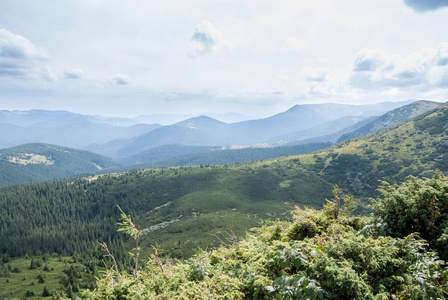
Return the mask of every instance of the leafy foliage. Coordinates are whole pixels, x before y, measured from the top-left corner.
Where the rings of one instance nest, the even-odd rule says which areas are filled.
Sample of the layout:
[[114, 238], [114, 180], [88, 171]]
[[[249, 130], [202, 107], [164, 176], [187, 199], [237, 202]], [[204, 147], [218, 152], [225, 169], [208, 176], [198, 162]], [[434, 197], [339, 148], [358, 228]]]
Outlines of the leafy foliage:
[[392, 236], [403, 237], [417, 231], [422, 238], [427, 240], [431, 248], [436, 249], [444, 260], [448, 260], [448, 251], [446, 246], [448, 245], [448, 178], [438, 171], [433, 178], [420, 180], [414, 177], [409, 177], [401, 186], [391, 185], [384, 182], [381, 190], [384, 196], [376, 201], [373, 207], [375, 216], [382, 219], [391, 229]]
[[[96, 291], [84, 291], [83, 296], [87, 299], [173, 299], [337, 299], [440, 299], [448, 296], [447, 271], [443, 261], [439, 260], [436, 253], [428, 250], [427, 243], [414, 233], [398, 237], [380, 235], [380, 230], [366, 230], [366, 226], [376, 221], [372, 218], [351, 216], [348, 211], [340, 208], [336, 215], [334, 205], [327, 205], [320, 211], [308, 208], [295, 210], [293, 222], [281, 221], [271, 222], [231, 246], [202, 251], [187, 261], [170, 262], [166, 261], [163, 268], [157, 267], [153, 258], [137, 280], [125, 274], [125, 283], [110, 285], [111, 271], [99, 281]], [[341, 199], [337, 187], [332, 203]], [[402, 190], [411, 188], [405, 184]], [[374, 228], [381, 228], [373, 223]], [[386, 196], [384, 202], [388, 201]]]

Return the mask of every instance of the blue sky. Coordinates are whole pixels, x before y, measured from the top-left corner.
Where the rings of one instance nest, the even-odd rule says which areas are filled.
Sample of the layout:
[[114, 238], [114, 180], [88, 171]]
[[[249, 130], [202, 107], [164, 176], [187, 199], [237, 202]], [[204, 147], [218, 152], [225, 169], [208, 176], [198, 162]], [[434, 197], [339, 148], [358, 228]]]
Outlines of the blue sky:
[[0, 0], [0, 109], [60, 109], [89, 114], [124, 116], [158, 113], [167, 113], [236, 112], [253, 117], [268, 116], [301, 103], [371, 103], [412, 99], [448, 101], [448, 0], [340, 0], [288, 1], [244, 0], [210, 1], [72, 0], [44, 1], [22, 0]]

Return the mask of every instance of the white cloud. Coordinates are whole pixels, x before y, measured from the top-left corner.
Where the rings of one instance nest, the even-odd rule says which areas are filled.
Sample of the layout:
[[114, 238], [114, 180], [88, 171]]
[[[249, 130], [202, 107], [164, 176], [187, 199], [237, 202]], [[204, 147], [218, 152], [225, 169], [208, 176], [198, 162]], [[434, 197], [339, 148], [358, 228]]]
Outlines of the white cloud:
[[435, 57], [436, 61], [436, 64], [440, 66], [444, 66], [448, 64], [448, 42], [446, 42], [441, 44], [440, 44], [437, 50], [437, 53]]
[[372, 90], [376, 89], [383, 90], [394, 88], [406, 88], [419, 87], [420, 89], [427, 90], [440, 86], [445, 87], [443, 77], [448, 71], [448, 43], [441, 43], [437, 49], [432, 48], [422, 49], [421, 51], [404, 56], [394, 55], [386, 55], [382, 50], [362, 49], [356, 56], [353, 69], [353, 73], [350, 80], [351, 85], [358, 88]]
[[448, 5], [448, 1], [444, 0], [404, 0], [404, 2], [407, 6], [411, 7], [414, 11], [419, 12], [424, 12], [431, 11], [439, 9], [443, 7], [447, 7]]
[[75, 68], [69, 71], [66, 71], [64, 74], [64, 78], [71, 79], [79, 79], [84, 77], [84, 73], [81, 69]]
[[47, 55], [43, 49], [39, 48], [29, 41], [29, 40], [22, 36], [14, 34], [9, 31], [5, 29], [0, 29], [0, 58], [16, 59], [20, 60], [27, 59], [33, 60], [36, 59], [47, 59]]
[[205, 55], [211, 52], [221, 52], [229, 45], [228, 41], [225, 41], [222, 35], [209, 21], [204, 21], [197, 25], [196, 26], [194, 32], [190, 40], [188, 51], [189, 56], [193, 57]]
[[304, 68], [300, 73], [301, 76], [304, 80], [309, 81], [319, 82], [323, 82], [327, 80], [328, 72], [329, 71], [325, 68]]
[[47, 79], [46, 75], [44, 76], [38, 76], [44, 74], [48, 74], [46, 66], [42, 66], [42, 63], [46, 61], [48, 57], [44, 50], [34, 45], [33, 43], [23, 36], [17, 35], [5, 29], [0, 29], [0, 76], [3, 76], [15, 78], [32, 78], [36, 76], [40, 79]]
[[114, 76], [109, 78], [109, 80], [112, 84], [117, 85], [126, 85], [130, 84], [131, 80], [129, 76], [124, 74], [117, 74]]
[[53, 73], [49, 66], [47, 65], [40, 69], [40, 76], [41, 80], [49, 82], [53, 82], [57, 80], [57, 78]]
[[379, 49], [370, 49], [366, 48], [357, 53], [355, 59], [354, 66], [353, 70], [356, 72], [373, 71], [385, 64], [385, 55], [383, 51]]

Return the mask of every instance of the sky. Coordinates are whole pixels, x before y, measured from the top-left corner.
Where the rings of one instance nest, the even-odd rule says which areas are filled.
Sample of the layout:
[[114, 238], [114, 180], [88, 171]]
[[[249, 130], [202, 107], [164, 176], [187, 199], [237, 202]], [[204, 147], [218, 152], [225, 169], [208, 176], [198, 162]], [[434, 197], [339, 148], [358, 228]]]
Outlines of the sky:
[[78, 113], [128, 117], [153, 114], [238, 113], [252, 117], [265, 117], [299, 104], [333, 102], [338, 103], [361, 104], [418, 99], [448, 102], [448, 0], [283, 0], [279, 1], [263, 0], [190, 1], [168, 0], [163, 1], [121, 0], [0, 0], [0, 110], [27, 110], [31, 109], [66, 110]]

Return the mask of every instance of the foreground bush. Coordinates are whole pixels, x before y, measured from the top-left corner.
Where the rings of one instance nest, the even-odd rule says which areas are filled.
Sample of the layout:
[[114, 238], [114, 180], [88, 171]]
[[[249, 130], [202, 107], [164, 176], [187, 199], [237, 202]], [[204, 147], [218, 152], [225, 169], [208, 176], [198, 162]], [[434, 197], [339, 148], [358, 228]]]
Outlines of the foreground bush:
[[[153, 255], [146, 267], [139, 275], [121, 274], [119, 284], [115, 272], [111, 270], [99, 280], [95, 291], [83, 291], [83, 299], [441, 299], [447, 296], [447, 272], [437, 254], [429, 250], [426, 242], [419, 237], [425, 233], [404, 232], [399, 237], [397, 233], [403, 231], [398, 227], [392, 227], [378, 221], [382, 215], [385, 220], [389, 220], [386, 208], [391, 207], [387, 195], [383, 201], [378, 201], [375, 208], [376, 218], [350, 217], [352, 198], [341, 199], [336, 188], [334, 200], [328, 202], [322, 211], [297, 208], [293, 215], [293, 222], [274, 222], [256, 230], [245, 239], [220, 248], [201, 252], [187, 261], [161, 263], [157, 255]], [[410, 180], [402, 191], [413, 189], [420, 184], [425, 185], [426, 181]], [[388, 229], [394, 236], [387, 236]], [[439, 174], [435, 180], [442, 180]]]
[[422, 239], [427, 240], [430, 246], [437, 251], [444, 260], [448, 260], [448, 178], [438, 171], [432, 179], [419, 180], [412, 176], [405, 182], [399, 186], [394, 184], [394, 186], [384, 183], [381, 191], [385, 197], [377, 200], [374, 206], [374, 213], [377, 219], [382, 219], [383, 222], [387, 224], [391, 231], [391, 235], [397, 237], [404, 237], [414, 232], [418, 232]]

